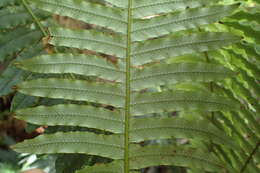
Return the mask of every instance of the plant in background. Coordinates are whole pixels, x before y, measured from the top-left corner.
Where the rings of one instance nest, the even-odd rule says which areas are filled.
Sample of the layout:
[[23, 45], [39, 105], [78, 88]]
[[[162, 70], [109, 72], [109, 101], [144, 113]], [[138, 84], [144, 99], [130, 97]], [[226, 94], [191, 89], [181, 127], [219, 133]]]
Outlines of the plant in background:
[[213, 59], [232, 69], [237, 72], [238, 76], [214, 87], [216, 91], [223, 92], [231, 99], [239, 101], [243, 106], [240, 111], [228, 113], [223, 113], [216, 115], [218, 123], [223, 122], [221, 126], [229, 133], [231, 133], [234, 140], [240, 145], [240, 149], [238, 151], [228, 150], [222, 147], [217, 149], [223, 160], [233, 166], [234, 172], [255, 172], [255, 173], [259, 172], [259, 161], [260, 155], [259, 148], [260, 144], [259, 107], [260, 90], [259, 83], [259, 73], [260, 75], [259, 67], [259, 40], [257, 36], [259, 33], [259, 18], [258, 20], [259, 12], [259, 0], [249, 1], [244, 1], [239, 10], [233, 15], [227, 18], [222, 24], [224, 30], [235, 33], [243, 37], [244, 41], [234, 45], [233, 46], [221, 51], [220, 54], [214, 55]]
[[[241, 81], [241, 77], [220, 82], [226, 78], [234, 76], [237, 69], [232, 67], [230, 69], [220, 65], [217, 61], [229, 67], [224, 60], [232, 54], [230, 45], [239, 42], [242, 38], [229, 32], [224, 32], [224, 27], [216, 27], [219, 20], [230, 15], [238, 8], [238, 4], [228, 5], [220, 5], [219, 0], [162, 0], [158, 1], [148, 0], [125, 0], [87, 1], [65, 0], [31, 0], [30, 2], [36, 7], [58, 15], [70, 17], [90, 24], [94, 27], [89, 30], [75, 30], [64, 28], [50, 27], [47, 34], [25, 0], [23, 2], [50, 44], [59, 47], [70, 47], [73, 53], [57, 53], [39, 56], [14, 63], [19, 67], [30, 72], [43, 74], [42, 78], [29, 80], [17, 85], [17, 90], [24, 94], [39, 97], [62, 100], [61, 104], [55, 104], [51, 106], [39, 106], [15, 111], [16, 117], [34, 124], [53, 126], [76, 126], [88, 128], [87, 131], [60, 132], [52, 134], [45, 134], [31, 140], [27, 140], [14, 146], [15, 151], [38, 154], [55, 153], [79, 153], [106, 158], [106, 163], [86, 167], [77, 172], [110, 172], [119, 173], [140, 172], [141, 169], [153, 166], [168, 165], [187, 167], [193, 172], [211, 171], [216, 172], [237, 172], [242, 164], [235, 159], [236, 154], [244, 161], [252, 147], [246, 149], [246, 153], [240, 153], [241, 143], [236, 143], [236, 137], [226, 129], [231, 128], [231, 132], [237, 132], [239, 142], [244, 139], [241, 132], [235, 129], [229, 117], [234, 114], [247, 115], [251, 117], [250, 122], [257, 128], [257, 123], [249, 110], [240, 108], [238, 102], [242, 100], [233, 95], [235, 90], [230, 83], [236, 81]], [[239, 125], [248, 130], [248, 125], [240, 118], [235, 118]], [[251, 163], [249, 169], [255, 172], [260, 169]], [[253, 81], [244, 77], [242, 81]], [[228, 25], [229, 19], [223, 23]], [[259, 139], [255, 135], [254, 142]], [[240, 74], [246, 76], [240, 69]], [[253, 95], [250, 99], [254, 101]]]
[[[17, 108], [27, 107], [30, 104], [36, 101], [36, 99], [29, 96], [18, 94], [14, 97], [14, 92], [13, 87], [18, 83], [33, 76], [30, 72], [26, 72], [18, 69], [13, 66], [16, 61], [28, 58], [31, 58], [42, 53], [44, 48], [43, 46], [39, 44], [43, 35], [40, 30], [35, 27], [34, 21], [22, 4], [20, 0], [1, 0], [0, 3], [0, 73], [0, 173], [18, 172], [24, 169], [27, 169], [36, 165], [42, 168], [44, 164], [43, 157], [38, 157], [37, 163], [31, 162], [27, 163], [31, 156], [23, 156], [22, 154], [18, 154], [11, 150], [10, 150], [9, 146], [14, 144], [18, 141], [24, 140], [25, 137], [31, 138], [30, 133], [25, 131], [26, 124], [22, 121], [14, 119], [10, 112], [11, 106], [13, 110]], [[48, 15], [39, 10], [32, 10], [38, 17], [40, 21], [48, 19]], [[10, 105], [13, 100], [13, 106]], [[36, 158], [36, 155], [31, 155]]]
[[[4, 118], [8, 119], [12, 97], [14, 92], [13, 87], [18, 83], [31, 76], [31, 73], [20, 70], [14, 67], [13, 64], [15, 61], [33, 57], [40, 54], [43, 50], [43, 46], [37, 44], [41, 41], [42, 35], [41, 31], [35, 28], [34, 21], [31, 16], [23, 6], [18, 0], [2, 0], [0, 3], [0, 68], [0, 103], [1, 119], [5, 114]], [[39, 17], [39, 20], [43, 20], [47, 18], [47, 15], [43, 13], [38, 10], [34, 10], [35, 14]]]
[[[28, 13], [21, 3], [17, 0], [3, 0], [0, 4], [0, 45], [0, 60], [1, 64], [0, 75], [0, 96], [6, 96], [12, 92], [12, 87], [23, 80], [27, 78], [29, 73], [22, 72], [22, 71], [10, 65], [18, 58], [23, 59], [29, 58], [35, 56], [41, 52], [43, 48], [39, 49], [34, 46], [41, 41], [42, 36], [43, 36], [39, 29], [35, 29], [34, 22], [32, 18]], [[38, 10], [34, 10], [35, 14], [42, 20], [48, 16]]]

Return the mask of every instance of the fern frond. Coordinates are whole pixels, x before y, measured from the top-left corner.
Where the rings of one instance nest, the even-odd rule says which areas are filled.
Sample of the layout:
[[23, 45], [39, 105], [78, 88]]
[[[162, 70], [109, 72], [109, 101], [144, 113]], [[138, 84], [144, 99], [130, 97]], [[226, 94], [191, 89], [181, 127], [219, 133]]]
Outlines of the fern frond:
[[37, 102], [38, 98], [26, 95], [20, 93], [16, 93], [18, 94], [15, 94], [14, 98], [13, 98], [11, 106], [11, 110], [10, 111], [14, 112], [14, 111], [25, 108], [33, 106]]
[[[1, 0], [0, 5], [0, 27], [1, 31], [0, 38], [0, 62], [3, 63], [4, 68], [1, 70], [0, 79], [0, 96], [7, 95], [13, 92], [13, 86], [25, 79], [29, 73], [22, 72], [14, 67], [12, 63], [18, 59], [23, 59], [30, 58], [38, 54], [43, 50], [43, 46], [39, 46], [38, 42], [40, 42], [42, 35], [33, 25], [33, 20], [31, 17], [22, 6], [20, 0]], [[45, 19], [49, 16], [38, 10], [33, 10], [39, 17], [41, 20]], [[34, 49], [36, 50], [29, 50]]]
[[243, 5], [237, 13], [228, 18], [223, 24], [227, 26], [228, 30], [243, 36], [246, 41], [244, 41], [232, 47], [226, 52], [222, 52], [225, 56], [214, 56], [215, 59], [223, 64], [227, 65], [238, 72], [238, 78], [233, 79], [222, 84], [222, 88], [227, 96], [240, 102], [243, 107], [239, 112], [223, 112], [219, 119], [219, 123], [224, 119], [223, 129], [228, 129], [229, 133], [234, 134], [234, 139], [239, 143], [241, 152], [235, 151], [229, 151], [222, 147], [221, 148], [225, 153], [227, 157], [231, 159], [235, 172], [245, 172], [243, 173], [259, 172], [259, 168], [257, 166], [259, 163], [259, 152], [256, 152], [252, 158], [251, 155], [252, 152], [259, 141], [259, 123], [257, 120], [260, 109], [259, 104], [259, 81], [258, 79], [260, 66], [259, 55], [259, 40], [257, 36], [259, 33], [259, 22], [258, 18], [259, 14], [259, 0], [254, 0], [250, 2], [243, 1]]
[[255, 62], [259, 69], [260, 67], [260, 62], [259, 57], [258, 59], [260, 53], [257, 48], [257, 44], [248, 43], [244, 42], [245, 43], [236, 44], [236, 45], [239, 49], [244, 50], [248, 57], [250, 57], [250, 60], [251, 58], [253, 62]]
[[235, 95], [238, 97], [240, 97], [244, 99], [254, 107], [257, 111], [257, 112], [260, 111], [260, 105], [256, 98], [249, 89], [244, 86], [244, 84], [237, 80], [233, 80], [235, 81], [232, 81], [233, 86], [230, 87], [230, 89], [234, 92], [238, 92]]
[[22, 81], [20, 80], [22, 77], [24, 73], [23, 71], [20, 71], [13, 67], [9, 67], [11, 68], [7, 68], [7, 70], [6, 70], [1, 74], [0, 79], [0, 94], [1, 96], [6, 95], [12, 91], [12, 86], [13, 88], [14, 84], [16, 84]]
[[124, 97], [125, 93], [121, 88], [115, 85], [107, 84], [99, 84], [91, 83], [81, 80], [59, 79], [51, 78], [53, 79], [40, 79], [29, 81], [24, 82], [18, 85], [17, 89], [22, 93], [34, 96], [53, 98], [57, 98], [73, 100], [94, 102], [111, 105], [120, 107], [124, 107]]
[[[218, 0], [209, 1], [201, 0], [127, 0], [121, 1], [109, 0], [100, 2], [94, 1], [58, 0], [32, 0], [33, 6], [52, 13], [82, 21], [91, 25], [92, 29], [86, 30], [80, 29], [50, 28], [48, 43], [55, 46], [68, 47], [77, 49], [70, 49], [64, 48], [67, 52], [72, 50], [83, 54], [56, 53], [51, 55], [45, 55], [16, 63], [18, 67], [33, 72], [47, 74], [56, 74], [55, 78], [46, 76], [41, 79], [35, 79], [21, 83], [17, 87], [17, 91], [28, 95], [62, 100], [62, 104], [58, 103], [50, 107], [40, 106], [15, 111], [15, 115], [19, 118], [35, 124], [44, 124], [52, 126], [78, 126], [97, 129], [102, 134], [98, 135], [93, 132], [81, 132], [59, 133], [41, 136], [14, 146], [16, 151], [42, 154], [47, 153], [79, 153], [110, 158], [112, 162], [105, 165], [97, 165], [83, 169], [79, 172], [110, 172], [105, 169], [113, 169], [112, 172], [121, 173], [135, 172], [150, 166], [169, 165], [195, 167], [214, 172], [222, 170], [224, 166], [216, 160], [213, 154], [204, 149], [205, 153], [195, 150], [190, 150], [188, 146], [179, 147], [179, 142], [174, 146], [151, 146], [150, 140], [160, 141], [164, 139], [175, 138], [189, 138], [190, 142], [200, 138], [205, 144], [209, 141], [231, 147], [236, 147], [229, 135], [223, 134], [209, 121], [187, 121], [182, 111], [197, 111], [196, 116], [207, 114], [214, 111], [239, 111], [240, 104], [226, 97], [196, 90], [188, 91], [170, 91], [171, 85], [180, 82], [197, 82], [204, 83], [211, 82], [233, 76], [234, 72], [226, 68], [215, 64], [198, 62], [173, 64], [167, 61], [170, 58], [181, 58], [177, 56], [192, 54], [208, 55], [207, 51], [211, 51], [219, 49], [240, 41], [241, 37], [229, 33], [216, 31], [217, 32], [201, 32], [200, 26], [214, 23], [236, 10], [237, 5], [222, 6], [216, 4]], [[175, 112], [179, 118], [165, 118], [167, 112]], [[85, 76], [96, 76], [92, 82], [85, 80]], [[69, 79], [62, 74], [76, 74], [75, 78]], [[150, 116], [149, 114], [157, 114], [158, 118]], [[86, 49], [89, 51], [78, 51], [78, 49]], [[143, 146], [138, 145], [144, 141]], [[165, 86], [160, 88], [160, 84]]]
[[241, 68], [249, 73], [250, 73], [251, 76], [260, 76], [260, 69], [257, 67], [258, 66], [243, 56], [232, 50], [228, 50], [229, 55], [232, 57], [232, 61], [233, 61], [237, 62], [235, 63], [237, 67]]
[[260, 40], [256, 37], [254, 37], [260, 33], [260, 29], [253, 27], [251, 24], [239, 22], [225, 22], [224, 24], [228, 26], [243, 32], [244, 35], [252, 39], [258, 44], [260, 44]]
[[132, 83], [133, 89], [142, 89], [150, 87], [155, 87], [161, 85], [174, 84], [180, 82], [208, 82], [212, 81], [221, 80], [227, 77], [230, 77], [234, 75], [234, 72], [226, 68], [214, 64], [198, 63], [177, 63], [175, 64], [168, 64], [158, 65], [143, 69], [139, 70], [135, 70], [132, 75]]
[[33, 46], [33, 48], [23, 52], [16, 60], [12, 61], [1, 75], [0, 78], [0, 96], [7, 95], [13, 91], [13, 86], [21, 82], [25, 79], [31, 74], [28, 72], [23, 71], [14, 67], [13, 64], [14, 63], [18, 60], [23, 60], [34, 57], [35, 56], [39, 54], [43, 51], [43, 47], [40, 45], [35, 45], [37, 46]]
[[242, 20], [243, 19], [249, 21], [253, 21], [257, 22], [259, 21], [260, 13], [258, 11], [254, 11], [250, 12], [251, 11], [246, 11], [242, 10], [244, 11], [240, 11], [229, 17], [229, 18], [238, 20]]
[[26, 61], [16, 62], [17, 66], [25, 70], [28, 70], [33, 72], [42, 73], [57, 74], [70, 73], [82, 75], [87, 76], [96, 76], [105, 79], [114, 81], [123, 82], [124, 80], [124, 68], [113, 64], [103, 58], [95, 56], [88, 56], [80, 54], [76, 55], [68, 54], [54, 54], [52, 55], [44, 55], [27, 60]]
[[0, 10], [0, 19], [1, 23], [0, 24], [0, 28], [3, 29], [10, 28], [18, 25], [22, 25], [26, 24], [28, 20], [31, 20], [31, 18], [27, 12], [25, 11], [23, 7], [18, 6], [16, 7], [11, 7], [3, 9]]
[[37, 30], [32, 30], [25, 28], [19, 28], [9, 32], [1, 39], [0, 44], [1, 44], [0, 49], [0, 62], [4, 61], [7, 57], [9, 55], [11, 55], [17, 51], [18, 51], [30, 45], [34, 44], [38, 41], [39, 41], [42, 36], [41, 32]]
[[43, 135], [38, 137], [32, 140], [28, 140], [22, 143], [18, 144], [13, 147], [16, 151], [26, 153], [34, 153], [38, 154], [49, 153], [80, 153], [96, 155], [114, 159], [123, 159], [123, 141], [122, 136], [118, 135], [97, 135], [92, 133], [86, 132], [73, 132], [63, 133], [59, 132], [61, 133], [57, 133], [49, 135]]
[[[16, 7], [8, 7], [4, 9], [0, 10], [0, 21], [1, 21], [0, 25], [0, 29], [6, 29], [13, 28], [19, 26], [25, 25], [33, 22], [32, 18], [31, 17], [26, 11], [23, 7], [19, 6], [14, 6]], [[48, 16], [44, 14], [43, 14], [39, 11], [35, 10], [34, 13], [39, 16], [43, 16], [41, 17], [44, 18]]]
[[245, 70], [239, 69], [239, 71], [245, 82], [245, 84], [246, 82], [248, 86], [252, 87], [253, 92], [255, 92], [257, 96], [260, 96], [260, 87], [258, 81], [256, 80], [252, 77], [247, 74], [247, 72], [243, 71]]
[[138, 43], [134, 44], [132, 49], [133, 63], [135, 65], [141, 65], [157, 60], [162, 60], [178, 56], [200, 52], [204, 52], [206, 51], [218, 49], [222, 47], [230, 45], [230, 44], [238, 42], [241, 39], [237, 36], [235, 36], [228, 33], [201, 33], [195, 34], [175, 37], [175, 36], [147, 41], [143, 43]]
[[54, 1], [50, 0], [31, 0], [36, 7], [57, 14], [64, 16], [68, 16], [82, 21], [88, 23], [98, 25], [102, 27], [105, 27], [114, 30], [118, 32], [126, 33], [127, 20], [127, 16], [120, 10], [110, 7], [105, 7], [101, 5], [91, 3], [84, 1], [78, 2], [74, 0], [58, 0]]
[[201, 6], [215, 3], [220, 0], [213, 0], [204, 2], [206, 1], [204, 0], [179, 0], [161, 0], [157, 1], [149, 0], [133, 0], [132, 5], [132, 11], [133, 9], [132, 15], [133, 13], [133, 18], [141, 18], [152, 15], [164, 13], [168, 13], [173, 11], [182, 10], [188, 7], [191, 8], [201, 7]]
[[[241, 98], [246, 100], [247, 102], [251, 104], [254, 109], [258, 112], [260, 111], [260, 106], [258, 102], [250, 92], [250, 90], [244, 87], [243, 88], [243, 84], [235, 80], [234, 80], [232, 85], [230, 88], [226, 89], [227, 88], [222, 88], [223, 92], [231, 99], [239, 101]], [[247, 109], [243, 108], [239, 113], [244, 115], [242, 116], [247, 119], [248, 119], [251, 124], [250, 127], [255, 129], [254, 130], [258, 133], [260, 133], [260, 128], [259, 124], [256, 119], [257, 119], [257, 116], [251, 111]]]
[[204, 140], [211, 140], [217, 143], [227, 145], [233, 148], [235, 145], [232, 140], [206, 121], [189, 121], [181, 119], [173, 118], [135, 118], [131, 123], [130, 135], [132, 142], [140, 142], [148, 140], [162, 139], [173, 138], [171, 137], [180, 138], [200, 138]]
[[228, 15], [237, 8], [237, 5], [232, 5], [230, 6], [218, 6], [206, 8], [197, 8], [169, 14], [153, 18], [149, 20], [137, 20], [133, 22], [133, 28], [132, 33], [133, 37], [133, 41], [140, 41], [155, 37], [160, 37], [158, 36], [166, 35], [172, 32], [194, 28], [215, 22], [224, 17]]
[[112, 55], [123, 58], [125, 57], [126, 41], [123, 37], [117, 36], [113, 36], [91, 30], [87, 31], [81, 30], [74, 30], [58, 28], [54, 28], [50, 29], [50, 34], [51, 38], [49, 42], [49, 43], [57, 46], [61, 46], [72, 47], [82, 49], [87, 49], [110, 55]]
[[91, 106], [75, 105], [69, 104], [67, 105], [59, 105], [48, 107], [44, 106], [34, 107], [36, 108], [21, 109], [16, 111], [16, 117], [20, 119], [25, 120], [31, 123], [36, 124], [42, 125], [42, 124], [54, 126], [58, 125], [69, 126], [78, 126], [99, 129], [116, 133], [123, 133], [124, 120], [121, 111], [110, 111], [105, 109], [97, 108]]
[[130, 154], [130, 167], [133, 169], [139, 169], [148, 167], [153, 166], [163, 165], [167, 165], [186, 166], [198, 168], [203, 168], [204, 170], [213, 171], [219, 171], [223, 168], [223, 164], [217, 161], [213, 155], [207, 154], [208, 155], [203, 154], [203, 152], [197, 150], [187, 149], [169, 146], [159, 146], [155, 145], [142, 147], [136, 145], [132, 145], [131, 148], [132, 150]]
[[196, 110], [213, 111], [220, 111], [235, 110], [239, 109], [238, 104], [224, 97], [210, 95], [203, 93], [186, 92], [176, 91], [177, 92], [166, 91], [168, 92], [150, 93], [138, 94], [133, 97], [133, 101], [131, 104], [132, 111], [132, 115], [144, 115], [150, 113], [158, 113], [166, 111], [185, 111], [183, 110], [190, 111]]

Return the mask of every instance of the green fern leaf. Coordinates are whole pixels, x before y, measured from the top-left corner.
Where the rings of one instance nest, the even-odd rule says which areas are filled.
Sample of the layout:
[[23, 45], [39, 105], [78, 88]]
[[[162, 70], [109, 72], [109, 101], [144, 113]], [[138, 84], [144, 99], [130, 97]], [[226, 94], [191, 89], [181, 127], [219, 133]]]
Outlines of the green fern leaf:
[[[32, 20], [30, 15], [25, 11], [23, 7], [18, 6], [16, 7], [11, 7], [0, 10], [0, 29], [4, 29], [11, 28], [22, 25], [24, 25], [31, 22], [32, 24]], [[35, 14], [39, 16], [45, 17], [45, 15], [44, 15], [38, 11], [34, 11]]]
[[57, 14], [71, 17], [89, 23], [109, 28], [110, 29], [124, 33], [126, 33], [126, 29], [125, 29], [127, 25], [126, 20], [127, 22], [127, 16], [122, 13], [121, 10], [116, 9], [107, 7], [105, 8], [101, 5], [85, 2], [79, 3], [77, 1], [73, 0], [58, 0], [54, 1], [46, 0], [32, 0], [32, 1], [37, 8], [40, 8], [53, 13]]
[[142, 89], [150, 87], [155, 87], [159, 85], [173, 84], [180, 82], [208, 82], [212, 81], [221, 80], [226, 77], [230, 77], [234, 75], [234, 73], [228, 69], [222, 66], [218, 66], [214, 64], [198, 63], [179, 63], [177, 64], [168, 64], [158, 65], [146, 68], [140, 70], [136, 70], [132, 75], [132, 83], [133, 89]]
[[194, 8], [203, 6], [203, 5], [216, 3], [216, 2], [220, 0], [213, 0], [209, 1], [201, 0], [192, 1], [188, 0], [162, 0], [158, 1], [148, 0], [133, 0], [132, 3], [132, 8], [133, 12], [132, 13], [134, 18], [140, 18], [156, 14], [167, 13], [174, 11], [181, 10], [182, 10], [188, 7], [190, 8]]
[[51, 44], [58, 46], [75, 47], [73, 48], [86, 49], [93, 50], [102, 53], [117, 56], [123, 58], [124, 58], [125, 54], [125, 47], [126, 41], [123, 37], [119, 36], [113, 36], [106, 34], [90, 30], [90, 31], [64, 29], [60, 28], [55, 28], [50, 29], [50, 31], [51, 36], [50, 43]]
[[134, 42], [135, 41], [140, 41], [148, 39], [153, 37], [157, 37], [181, 30], [185, 30], [198, 27], [199, 26], [212, 23], [217, 21], [222, 18], [228, 15], [237, 8], [237, 5], [232, 5], [230, 6], [218, 6], [207, 8], [197, 8], [184, 11], [175, 13], [171, 13], [167, 15], [163, 16], [156, 17], [150, 20], [138, 20], [134, 21], [134, 27], [132, 33]]
[[254, 21], [258, 22], [259, 21], [260, 13], [258, 11], [252, 12], [240, 11], [236, 13], [235, 14], [229, 17], [230, 18], [238, 20], [245, 19], [249, 21]]
[[180, 91], [174, 92], [169, 91], [165, 92], [151, 93], [137, 94], [132, 98], [133, 102], [131, 104], [131, 115], [144, 115], [150, 113], [158, 113], [166, 111], [182, 111], [186, 110], [191, 111], [195, 110], [220, 111], [236, 110], [239, 109], [238, 105], [231, 100], [227, 99], [228, 98], [218, 96], [210, 95], [203, 93], [184, 92]]
[[1, 39], [0, 44], [1, 44], [0, 49], [0, 62], [1, 62], [6, 59], [7, 59], [7, 56], [11, 55], [17, 51], [18, 51], [30, 45], [34, 44], [38, 41], [39, 41], [42, 36], [42, 35], [39, 30], [34, 30], [32, 31], [26, 28], [19, 28], [9, 32]]
[[141, 142], [146, 140], [165, 139], [174, 137], [181, 138], [193, 138], [191, 137], [200, 138], [206, 140], [211, 140], [217, 143], [227, 145], [234, 148], [235, 144], [230, 139], [230, 138], [226, 136], [220, 131], [213, 126], [209, 124], [205, 121], [189, 121], [181, 119], [173, 118], [135, 118], [131, 123], [130, 137], [133, 142]]
[[[205, 83], [230, 77], [234, 74], [231, 70], [214, 64], [207, 63], [188, 63], [168, 64], [165, 60], [183, 55], [196, 54], [219, 49], [240, 41], [240, 37], [229, 33], [217, 32], [196, 32], [197, 27], [204, 25], [211, 24], [232, 13], [238, 5], [216, 6], [217, 0], [210, 1], [200, 0], [126, 0], [122, 1], [110, 0], [100, 2], [92, 1], [62, 0], [31, 0], [35, 7], [63, 16], [67, 16], [93, 25], [91, 30], [58, 28], [50, 27], [48, 41], [51, 45], [80, 49], [86, 49], [91, 51], [93, 55], [77, 54], [57, 54], [39, 56], [32, 59], [15, 63], [18, 67], [33, 72], [47, 74], [55, 74], [60, 77], [39, 79], [24, 82], [16, 86], [21, 93], [33, 96], [67, 100], [70, 104], [55, 105], [50, 107], [42, 106], [17, 110], [14, 114], [19, 118], [35, 124], [77, 126], [98, 129], [99, 135], [93, 132], [74, 132], [43, 135], [14, 146], [15, 151], [41, 154], [46, 153], [81, 153], [104, 157], [112, 159], [111, 163], [87, 167], [79, 172], [135, 173], [141, 169], [151, 166], [170, 165], [200, 168], [204, 170], [218, 172], [226, 168], [209, 152], [202, 153], [187, 146], [182, 147], [165, 145], [157, 146], [150, 145], [148, 141], [153, 140], [159, 141], [171, 138], [188, 138], [192, 141], [197, 139], [235, 147], [230, 136], [223, 134], [215, 127], [202, 121], [186, 121], [182, 118], [169, 118], [163, 117], [165, 112], [187, 111], [197, 111], [203, 114], [214, 111], [222, 111], [239, 110], [239, 103], [225, 97], [198, 91], [169, 91], [168, 84], [174, 84], [180, 82], [198, 82]], [[77, 79], [65, 79], [62, 74], [76, 74]], [[100, 78], [91, 82], [84, 80], [85, 76], [93, 76]], [[113, 64], [103, 58], [113, 58]], [[151, 114], [161, 116], [146, 118]], [[143, 141], [147, 142], [144, 146], [138, 145]], [[79, 106], [75, 101], [81, 101]], [[158, 88], [161, 84], [166, 87]], [[148, 88], [153, 87], [152, 92]], [[108, 106], [111, 110], [104, 108]]]
[[249, 23], [237, 22], [225, 22], [224, 24], [228, 26], [236, 29], [240, 31], [242, 31], [243, 34], [248, 37], [252, 39], [258, 44], [260, 43], [260, 40], [258, 39], [259, 38], [254, 36], [259, 35], [260, 31], [260, 29], [255, 27]]
[[18, 60], [23, 60], [34, 57], [42, 52], [43, 48], [41, 45], [36, 45], [38, 46], [33, 46], [34, 49], [30, 49], [22, 53], [17, 59], [10, 63], [10, 64], [1, 75], [0, 78], [0, 96], [7, 95], [7, 94], [12, 92], [15, 85], [21, 82], [30, 75], [30, 73], [23, 71], [14, 67], [13, 64], [14, 63]]
[[138, 43], [134, 44], [132, 49], [133, 63], [135, 65], [142, 65], [146, 63], [152, 62], [156, 60], [162, 60], [173, 57], [180, 56], [186, 54], [190, 54], [198, 52], [203, 52], [218, 49], [222, 47], [227, 46], [240, 40], [240, 38], [236, 36], [232, 35], [228, 33], [200, 33], [198, 34], [194, 34], [186, 36], [179, 36], [177, 37], [173, 36], [165, 38], [148, 41], [144, 43]]
[[11, 110], [11, 111], [15, 111], [21, 109], [31, 106], [32, 106], [37, 102], [37, 98], [35, 97], [30, 96], [19, 93], [17, 93], [14, 97], [12, 101]]
[[16, 111], [16, 117], [20, 119], [25, 120], [31, 123], [36, 124], [43, 125], [41, 124], [56, 126], [54, 125], [75, 126], [79, 126], [83, 127], [94, 128], [109, 131], [116, 133], [123, 133], [124, 120], [123, 119], [122, 113], [99, 108], [88, 106], [73, 105], [67, 104], [69, 105], [60, 105], [49, 107], [41, 106], [33, 108], [21, 109]]
[[50, 135], [43, 135], [39, 137], [32, 140], [28, 140], [22, 143], [18, 144], [13, 147], [16, 151], [21, 152], [28, 152], [29, 149], [31, 153], [41, 154], [46, 153], [82, 153], [87, 154], [98, 155], [109, 158], [116, 159], [123, 159], [123, 140], [122, 136], [118, 135], [97, 135], [92, 133], [84, 132], [71, 132], [69, 133], [58, 133]]
[[73, 55], [71, 54], [55, 54], [53, 55], [44, 55], [31, 59], [25, 61], [17, 62], [16, 65], [22, 69], [32, 71], [32, 72], [43, 73], [57, 74], [70, 73], [88, 76], [96, 76], [104, 79], [121, 82], [125, 81], [124, 76], [124, 69], [122, 64], [120, 68], [106, 60], [96, 56]]
[[197, 168], [202, 168], [209, 171], [218, 171], [222, 169], [223, 165], [219, 162], [211, 155], [207, 154], [207, 155], [203, 154], [203, 152], [195, 150], [189, 149], [189, 150], [181, 148], [169, 146], [155, 146], [157, 145], [152, 146], [142, 147], [134, 145], [132, 147], [131, 145], [130, 162], [130, 167], [133, 169], [137, 169], [144, 168], [152, 166], [165, 165], [172, 165], [172, 164], [180, 166], [189, 166]]
[[29, 81], [24, 82], [17, 86], [19, 91], [22, 93], [34, 96], [53, 98], [60, 98], [72, 100], [85, 101], [95, 102], [99, 103], [112, 105], [121, 107], [124, 106], [124, 91], [118, 87], [114, 85], [104, 84], [99, 84], [91, 83], [84, 81], [80, 80], [58, 79], [52, 78], [54, 79], [41, 79]]

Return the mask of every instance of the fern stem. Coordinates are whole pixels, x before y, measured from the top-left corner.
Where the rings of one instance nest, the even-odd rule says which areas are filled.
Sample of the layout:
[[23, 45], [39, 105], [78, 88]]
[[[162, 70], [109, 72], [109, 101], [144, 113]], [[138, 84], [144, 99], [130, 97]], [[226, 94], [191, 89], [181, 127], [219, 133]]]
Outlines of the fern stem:
[[247, 166], [250, 162], [252, 159], [254, 155], [254, 153], [255, 155], [260, 145], [260, 141], [258, 141], [258, 142], [253, 150], [247, 159], [245, 163], [242, 168], [241, 167], [240, 173], [243, 173], [245, 170]]
[[22, 0], [22, 3], [25, 8], [31, 16], [40, 30], [41, 30], [42, 34], [46, 37], [49, 35], [47, 33], [44, 29], [44, 28], [38, 19], [33, 12], [28, 4], [27, 0]]
[[127, 42], [126, 61], [126, 83], [125, 81], [126, 86], [125, 87], [126, 91], [125, 110], [125, 139], [124, 148], [125, 146], [124, 155], [124, 173], [129, 173], [130, 170], [129, 165], [129, 133], [130, 115], [130, 111], [131, 93], [130, 81], [131, 75], [130, 71], [131, 69], [131, 35], [132, 11], [132, 0], [128, 0], [128, 15], [127, 38]]

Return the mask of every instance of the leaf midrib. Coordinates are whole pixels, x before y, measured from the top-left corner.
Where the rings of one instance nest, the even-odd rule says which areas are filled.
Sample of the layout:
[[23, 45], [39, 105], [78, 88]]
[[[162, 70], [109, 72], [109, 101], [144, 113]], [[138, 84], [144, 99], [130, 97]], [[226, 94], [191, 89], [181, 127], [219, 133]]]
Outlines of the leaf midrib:
[[110, 92], [112, 93], [102, 91], [94, 90], [92, 90], [84, 88], [71, 88], [65, 87], [49, 86], [51, 87], [45, 86], [33, 86], [31, 87], [21, 87], [24, 89], [48, 89], [46, 90], [52, 89], [56, 89], [71, 90], [78, 92], [85, 92], [83, 91], [90, 92], [94, 92], [100, 94], [104, 94], [116, 96], [123, 97], [125, 97], [125, 95], [120, 94], [113, 92], [114, 93]]
[[190, 99], [166, 99], [162, 100], [148, 101], [136, 102], [131, 104], [131, 106], [135, 105], [146, 104], [156, 103], [167, 102], [194, 102], [196, 103], [200, 102], [205, 103], [216, 104], [226, 106], [228, 106], [228, 104], [217, 102], [204, 100], [196, 99], [192, 99], [188, 98]]
[[46, 117], [54, 117], [58, 118], [63, 117], [82, 117], [86, 118], [87, 117], [95, 119], [106, 120], [118, 122], [124, 123], [122, 122], [125, 122], [119, 119], [116, 119], [116, 116], [115, 118], [103, 117], [96, 114], [94, 115], [88, 115], [85, 113], [63, 113], [65, 114], [51, 113], [46, 114], [40, 113], [42, 114], [33, 113], [32, 114], [24, 113], [24, 115], [20, 117], [33, 116], [35, 116], [37, 114], [37, 116]]
[[18, 147], [20, 146], [16, 147], [18, 146], [14, 147], [18, 149], [21, 148], [25, 148], [36, 147], [36, 148], [41, 146], [52, 145], [52, 144], [57, 145], [64, 143], [69, 144], [80, 144], [85, 143], [97, 145], [104, 145], [109, 147], [113, 147], [123, 149], [123, 147], [118, 145], [105, 143], [90, 142], [90, 140], [86, 141], [81, 141], [77, 140], [79, 141], [75, 140], [76, 141], [68, 140], [61, 140], [63, 141], [58, 141], [46, 142], [35, 144], [29, 144], [26, 146], [22, 146]]
[[76, 65], [89, 66], [93, 66], [98, 68], [102, 68], [107, 70], [111, 70], [112, 71], [125, 73], [125, 71], [111, 67], [104, 66], [88, 63], [81, 63], [70, 61], [63, 60], [63, 62], [59, 62], [43, 63], [35, 63], [30, 66], [34, 66], [49, 65], [55, 65], [53, 66], [58, 65]]

